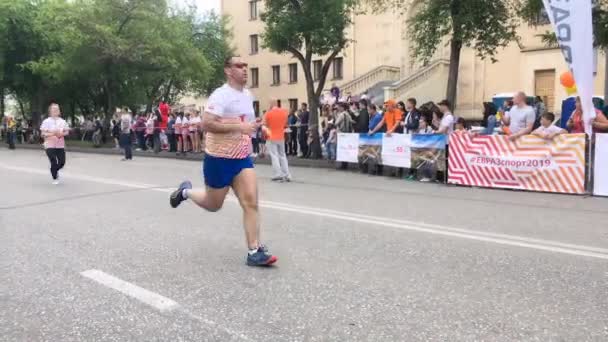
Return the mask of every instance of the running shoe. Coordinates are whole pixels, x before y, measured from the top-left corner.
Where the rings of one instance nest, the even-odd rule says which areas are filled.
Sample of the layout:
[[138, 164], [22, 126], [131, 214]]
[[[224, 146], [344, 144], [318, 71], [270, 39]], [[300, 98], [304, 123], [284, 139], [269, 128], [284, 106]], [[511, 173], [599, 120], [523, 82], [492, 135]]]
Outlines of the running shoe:
[[190, 181], [184, 181], [179, 185], [178, 189], [171, 194], [170, 199], [170, 203], [171, 207], [176, 208], [184, 201], [187, 199], [183, 197], [183, 190], [186, 189], [192, 189], [192, 185]]
[[275, 263], [278, 259], [277, 257], [270, 254], [265, 246], [260, 246], [256, 252], [252, 254], [248, 254], [247, 259], [247, 266], [269, 266]]

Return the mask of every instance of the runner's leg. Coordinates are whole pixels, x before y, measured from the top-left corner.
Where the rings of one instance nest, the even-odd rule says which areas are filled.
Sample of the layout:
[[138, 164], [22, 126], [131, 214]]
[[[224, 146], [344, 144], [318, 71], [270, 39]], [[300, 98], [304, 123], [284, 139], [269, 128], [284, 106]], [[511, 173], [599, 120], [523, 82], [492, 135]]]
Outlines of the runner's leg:
[[249, 168], [247, 169], [243, 169], [233, 180], [232, 187], [236, 195], [243, 210], [243, 218], [246, 237], [248, 248], [251, 250], [259, 247], [259, 221], [258, 200], [257, 181], [254, 169]]
[[219, 189], [215, 189], [208, 187], [206, 190], [187, 190], [187, 198], [198, 205], [200, 207], [208, 211], [212, 212], [216, 212], [220, 210], [223, 206], [226, 197], [229, 191], [229, 187]]

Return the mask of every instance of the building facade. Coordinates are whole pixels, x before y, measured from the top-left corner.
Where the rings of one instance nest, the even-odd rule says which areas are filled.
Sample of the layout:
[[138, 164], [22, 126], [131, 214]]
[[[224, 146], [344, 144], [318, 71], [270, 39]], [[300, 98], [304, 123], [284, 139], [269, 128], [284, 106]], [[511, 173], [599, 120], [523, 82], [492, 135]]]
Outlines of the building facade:
[[[406, 23], [407, 19], [416, 15], [421, 2], [415, 2], [403, 14], [388, 12], [380, 14], [362, 14], [353, 16], [353, 23], [347, 33], [352, 42], [340, 53], [330, 69], [324, 89], [329, 89], [335, 83], [346, 93], [360, 94], [378, 85], [382, 86], [382, 98], [393, 98], [401, 100], [411, 97], [417, 98], [419, 103], [430, 101], [439, 101], [445, 97], [448, 76], [449, 50], [447, 43], [440, 46], [430, 63], [423, 65], [411, 57], [413, 49]], [[561, 101], [568, 96], [559, 83], [559, 76], [568, 69], [559, 48], [546, 48], [537, 35], [552, 29], [547, 23], [536, 27], [525, 25], [518, 29], [521, 40], [497, 51], [498, 63], [480, 59], [472, 49], [463, 48], [460, 63], [456, 113], [467, 118], [477, 118], [481, 116], [482, 102], [491, 100], [492, 96], [499, 93], [510, 93], [522, 90], [528, 94], [542, 96], [549, 110], [560, 113]], [[233, 44], [238, 54], [249, 63], [249, 86], [255, 97], [256, 110], [266, 110], [271, 99], [278, 99], [284, 108], [294, 108], [307, 101], [303, 71], [297, 60], [288, 54], [279, 55], [263, 48], [261, 36], [265, 27], [259, 16], [264, 8], [264, 0], [223, 0], [221, 6], [222, 14], [229, 16], [234, 36]], [[596, 61], [595, 94], [604, 94], [605, 56], [600, 52]]]

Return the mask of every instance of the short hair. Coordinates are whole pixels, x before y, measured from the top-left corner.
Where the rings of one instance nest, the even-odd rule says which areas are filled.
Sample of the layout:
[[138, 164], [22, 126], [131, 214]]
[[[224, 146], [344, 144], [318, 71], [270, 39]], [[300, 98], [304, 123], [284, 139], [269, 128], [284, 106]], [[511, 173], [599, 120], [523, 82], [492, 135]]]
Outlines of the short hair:
[[466, 122], [464, 118], [463, 117], [459, 117], [456, 122], [458, 124], [462, 124], [464, 127], [466, 124]]
[[549, 121], [553, 122], [555, 120], [555, 116], [554, 113], [550, 112], [546, 112], [541, 115], [542, 118], [544, 118]]
[[300, 104], [303, 106], [307, 106], [306, 107], [308, 106], [307, 103], [304, 102]]
[[228, 55], [224, 60], [224, 67], [227, 68], [225, 67], [230, 67], [231, 65], [232, 60], [233, 56], [232, 55]]
[[411, 103], [415, 108], [417, 104], [417, 100], [414, 98], [409, 98], [408, 97], [407, 102]]
[[369, 108], [374, 111], [377, 111], [377, 107], [376, 105], [372, 103], [373, 104], [369, 104]]
[[360, 104], [364, 106], [365, 107], [369, 106], [368, 105], [368, 101], [365, 99], [361, 99], [360, 102]]

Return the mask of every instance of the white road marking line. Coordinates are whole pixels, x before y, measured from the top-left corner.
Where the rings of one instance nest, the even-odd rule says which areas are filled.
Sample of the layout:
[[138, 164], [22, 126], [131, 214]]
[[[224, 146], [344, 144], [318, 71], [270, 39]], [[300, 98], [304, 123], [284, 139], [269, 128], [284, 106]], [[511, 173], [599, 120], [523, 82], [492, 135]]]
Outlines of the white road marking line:
[[96, 269], [91, 269], [80, 273], [81, 275], [109, 288], [113, 289], [128, 296], [136, 299], [158, 310], [163, 313], [178, 311], [186, 315], [192, 319], [221, 330], [244, 341], [253, 341], [249, 337], [225, 327], [215, 322], [187, 311], [176, 302], [168, 298], [128, 282]]
[[174, 310], [179, 307], [178, 303], [168, 298], [115, 277], [99, 270], [92, 269], [79, 273], [85, 277], [91, 279], [105, 286], [120, 292], [128, 296], [136, 299], [148, 305], [153, 307], [161, 312], [168, 312]]
[[[268, 201], [260, 201], [260, 206], [265, 208], [330, 218], [341, 220], [368, 224], [372, 226], [381, 226], [399, 229], [460, 238], [539, 250], [572, 255], [589, 257], [608, 260], [608, 249], [596, 247], [571, 244], [555, 241], [504, 234], [479, 231], [423, 223], [370, 216], [353, 213], [287, 204]], [[78, 175], [66, 173], [66, 178], [69, 178], [111, 185], [116, 185], [133, 188], [144, 189], [166, 193], [172, 190], [152, 185], [132, 183], [119, 180]], [[36, 169], [0, 165], [0, 168], [38, 174], [48, 174], [46, 172]], [[239, 203], [232, 195], [226, 202], [230, 203]]]

